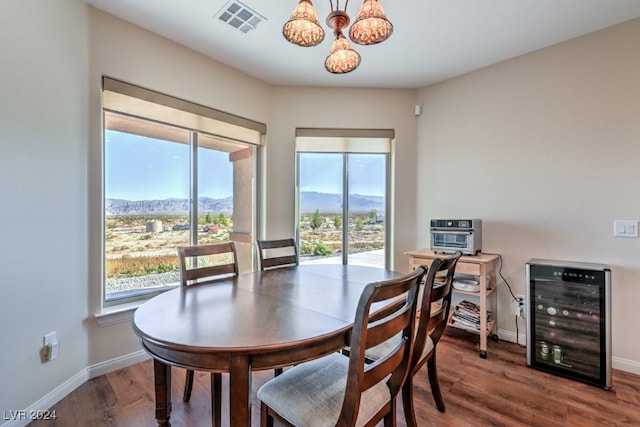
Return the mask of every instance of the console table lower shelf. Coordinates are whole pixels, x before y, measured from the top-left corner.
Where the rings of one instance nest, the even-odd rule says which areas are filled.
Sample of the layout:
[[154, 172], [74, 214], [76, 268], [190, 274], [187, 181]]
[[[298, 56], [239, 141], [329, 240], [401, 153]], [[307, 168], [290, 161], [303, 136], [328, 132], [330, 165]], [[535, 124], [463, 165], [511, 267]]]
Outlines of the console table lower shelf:
[[[481, 358], [486, 358], [488, 337], [497, 341], [497, 279], [499, 255], [491, 254], [480, 254], [473, 256], [462, 256], [459, 260], [456, 267], [456, 273], [461, 274], [477, 276], [480, 289], [479, 293], [453, 289], [454, 293], [463, 295], [478, 299], [480, 326], [479, 330], [473, 327], [464, 327], [459, 324], [452, 324], [450, 317], [449, 326], [479, 334], [480, 340], [480, 349], [479, 354]], [[433, 260], [446, 255], [433, 252], [427, 249], [404, 252], [410, 257], [410, 265], [412, 269], [420, 265], [430, 266]], [[489, 306], [491, 308], [492, 318], [488, 319]], [[452, 306], [451, 315], [455, 312]]]

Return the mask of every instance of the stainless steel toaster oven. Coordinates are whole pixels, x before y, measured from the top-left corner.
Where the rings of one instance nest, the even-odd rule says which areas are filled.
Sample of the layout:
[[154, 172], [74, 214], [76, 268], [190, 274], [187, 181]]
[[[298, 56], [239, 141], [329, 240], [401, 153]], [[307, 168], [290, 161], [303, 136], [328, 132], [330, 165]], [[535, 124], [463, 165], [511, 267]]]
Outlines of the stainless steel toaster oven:
[[459, 251], [466, 255], [476, 255], [482, 251], [482, 223], [480, 219], [432, 219], [430, 222], [430, 249], [437, 253], [451, 253]]

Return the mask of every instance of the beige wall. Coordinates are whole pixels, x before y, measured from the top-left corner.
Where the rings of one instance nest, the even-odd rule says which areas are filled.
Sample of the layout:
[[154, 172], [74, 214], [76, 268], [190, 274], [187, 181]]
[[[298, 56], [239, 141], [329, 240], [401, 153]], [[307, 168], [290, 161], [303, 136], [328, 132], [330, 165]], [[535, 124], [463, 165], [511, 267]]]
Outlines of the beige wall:
[[[83, 0], [9, 2], [3, 10], [15, 17], [0, 26], [2, 58], [0, 96], [0, 187], [3, 200], [0, 222], [4, 245], [0, 245], [0, 339], [6, 344], [0, 354], [0, 410], [21, 410], [78, 381], [88, 369], [141, 350], [128, 322], [100, 328], [93, 319], [101, 302], [100, 265], [102, 174], [100, 76], [104, 74], [268, 124], [263, 160], [266, 170], [261, 190], [269, 194], [262, 216], [268, 237], [291, 234], [294, 229], [294, 133], [296, 127], [395, 128], [395, 240], [393, 244], [395, 267], [405, 271], [409, 265], [403, 251], [426, 245], [428, 217], [474, 215], [485, 219], [485, 251], [501, 252], [505, 258], [504, 274], [517, 292], [523, 289], [524, 261], [534, 256], [610, 263], [614, 271], [614, 357], [640, 365], [640, 351], [634, 334], [633, 307], [638, 299], [638, 239], [612, 239], [611, 232], [613, 219], [638, 219], [638, 202], [632, 190], [636, 173], [639, 100], [638, 20], [419, 91], [273, 87], [206, 58], [194, 52], [87, 6]], [[62, 342], [59, 359], [42, 365], [39, 358], [42, 335], [55, 329]], [[515, 330], [508, 317], [500, 317], [500, 328], [507, 332]], [[413, 117], [413, 105], [423, 104], [423, 116]], [[505, 289], [501, 289], [501, 304], [508, 304]]]
[[[88, 367], [88, 335], [86, 326], [88, 293], [87, 280], [87, 150], [89, 35], [87, 8], [83, 1], [59, 1], [24, 0], [17, 2], [2, 2], [0, 24], [0, 340], [0, 408], [6, 418], [9, 410], [22, 410]], [[43, 364], [40, 359], [43, 335], [55, 330], [61, 343], [59, 359]]]
[[417, 173], [414, 155], [416, 148], [416, 119], [412, 113], [415, 102], [415, 90], [384, 90], [278, 87], [273, 89], [265, 159], [267, 175], [266, 202], [267, 222], [267, 238], [293, 236], [295, 225], [295, 154], [294, 145], [296, 128], [354, 128], [395, 129], [394, 159], [396, 172], [394, 180], [394, 220], [395, 240], [393, 247], [395, 267], [401, 270], [408, 270], [408, 261], [402, 252], [412, 249], [415, 244], [414, 230], [416, 206], [414, 189]]
[[[90, 245], [91, 251], [89, 308], [91, 313], [100, 312], [101, 292], [100, 268], [101, 250], [101, 135], [100, 76], [106, 75], [268, 124], [262, 161], [266, 165], [262, 178], [262, 192], [269, 195], [262, 216], [266, 237], [292, 235], [295, 226], [294, 203], [295, 164], [294, 139], [296, 127], [396, 128], [396, 161], [400, 172], [395, 179], [398, 188], [414, 188], [416, 176], [414, 154], [416, 149], [416, 118], [412, 115], [416, 92], [411, 90], [382, 90], [283, 88], [269, 86], [174, 43], [95, 9], [90, 9], [91, 45], [90, 91], [91, 97], [91, 134], [89, 160], [90, 178]], [[89, 360], [93, 365], [141, 350], [128, 322], [100, 328], [93, 319], [89, 317]], [[415, 223], [415, 198], [412, 191], [397, 191], [397, 205], [403, 208], [396, 211], [396, 260], [400, 269], [408, 269], [408, 263], [402, 252], [415, 246], [413, 228], [404, 225]]]
[[[90, 173], [90, 196], [89, 205], [90, 227], [90, 313], [98, 313], [101, 309], [101, 263], [102, 198], [101, 85], [101, 76], [105, 75], [207, 106], [265, 123], [268, 118], [270, 87], [262, 82], [244, 75], [182, 46], [93, 8], [89, 8], [90, 14], [91, 42], [90, 94], [91, 98], [89, 167]], [[89, 359], [91, 366], [142, 349], [128, 322], [100, 328], [91, 316], [87, 321], [90, 329], [89, 340]]]
[[[637, 338], [636, 306], [640, 298], [640, 239], [612, 238], [613, 221], [617, 219], [640, 220], [640, 199], [637, 188], [640, 176], [640, 19], [630, 22], [514, 59], [420, 90], [419, 99], [424, 108], [418, 124], [418, 159], [424, 167], [419, 168], [417, 233], [419, 246], [427, 246], [428, 217], [475, 217], [483, 219], [483, 251], [503, 254], [503, 274], [516, 293], [524, 293], [525, 264], [531, 257], [604, 263], [611, 265], [613, 280], [613, 365], [640, 370], [640, 342]], [[499, 292], [499, 326], [501, 330], [516, 331], [507, 288], [502, 286]]]

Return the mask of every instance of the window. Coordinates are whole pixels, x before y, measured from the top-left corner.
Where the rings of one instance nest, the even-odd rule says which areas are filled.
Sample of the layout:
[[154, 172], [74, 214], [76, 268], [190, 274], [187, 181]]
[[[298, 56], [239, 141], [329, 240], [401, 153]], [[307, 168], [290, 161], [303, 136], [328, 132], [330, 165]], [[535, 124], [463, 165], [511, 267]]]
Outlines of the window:
[[299, 129], [296, 140], [298, 201], [298, 233], [300, 262], [354, 264], [390, 267], [390, 258], [388, 254], [390, 230], [388, 226], [390, 214], [390, 167], [391, 143], [392, 131], [324, 130]]
[[147, 297], [179, 285], [180, 279], [176, 247], [235, 241], [240, 259], [248, 260], [238, 266], [243, 270], [251, 269], [252, 244], [254, 237], [253, 211], [255, 204], [255, 155], [264, 131], [263, 125], [110, 79], [104, 78], [103, 106], [104, 110], [104, 229], [103, 250], [104, 306]]

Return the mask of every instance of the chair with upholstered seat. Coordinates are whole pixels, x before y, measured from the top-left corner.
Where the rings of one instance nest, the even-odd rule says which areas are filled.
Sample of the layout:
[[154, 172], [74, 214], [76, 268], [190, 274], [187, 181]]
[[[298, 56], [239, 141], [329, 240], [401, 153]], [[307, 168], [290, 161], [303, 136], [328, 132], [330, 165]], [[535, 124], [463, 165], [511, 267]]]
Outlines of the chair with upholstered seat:
[[[385, 426], [394, 426], [396, 419], [396, 397], [408, 372], [413, 341], [415, 335], [418, 287], [425, 273], [425, 267], [419, 267], [412, 272], [397, 278], [367, 284], [362, 292], [356, 311], [350, 344], [351, 352], [349, 357], [337, 352], [324, 357], [297, 365], [264, 384], [256, 394], [261, 402], [261, 427], [272, 427], [275, 419], [288, 426], [316, 427], [323, 426], [350, 426], [373, 425], [384, 418]], [[373, 363], [366, 363], [365, 351], [394, 337], [399, 336], [398, 343], [387, 351], [383, 358]], [[372, 315], [372, 304], [376, 304], [376, 312]]]
[[[261, 271], [279, 268], [295, 266], [299, 265], [299, 262], [296, 243], [293, 238], [284, 238], [286, 239], [266, 240], [258, 240], [256, 241]], [[283, 372], [283, 368], [275, 368], [274, 372], [277, 377]]]
[[413, 402], [413, 378], [426, 362], [428, 377], [433, 397], [439, 412], [445, 412], [445, 406], [443, 401], [437, 376], [436, 359], [436, 351], [437, 345], [447, 325], [450, 310], [454, 275], [457, 262], [462, 254], [458, 252], [455, 254], [441, 259], [438, 266], [431, 265], [427, 274], [421, 303], [419, 324], [417, 330], [418, 335], [415, 342], [415, 350], [411, 364], [409, 375], [403, 387], [403, 398], [405, 414], [408, 426], [417, 426]]
[[[189, 286], [200, 282], [213, 280], [218, 278], [238, 275], [238, 264], [236, 248], [233, 242], [198, 246], [178, 247], [177, 251], [180, 264], [181, 280], [182, 286]], [[215, 426], [221, 426], [221, 385], [222, 381], [221, 373], [215, 372], [211, 374], [211, 402]], [[189, 402], [193, 386], [194, 370], [187, 370], [183, 398], [183, 402]]]
[[295, 240], [292, 238], [285, 238], [287, 239], [267, 240], [257, 240], [257, 246], [260, 263], [260, 269], [265, 270], [275, 268], [279, 268], [287, 266], [295, 266], [299, 263], [296, 244]]
[[[450, 311], [454, 274], [461, 252], [435, 259], [429, 267], [420, 291], [419, 310], [419, 318], [410, 370], [402, 389], [402, 398], [406, 421], [408, 426], [417, 426], [413, 401], [413, 378], [426, 362], [429, 381], [433, 397], [439, 412], [446, 412], [438, 381], [436, 365], [436, 350], [437, 344], [446, 327]], [[366, 356], [372, 361], [379, 360], [391, 346], [396, 345], [398, 338], [393, 339], [378, 346], [368, 351]]]

